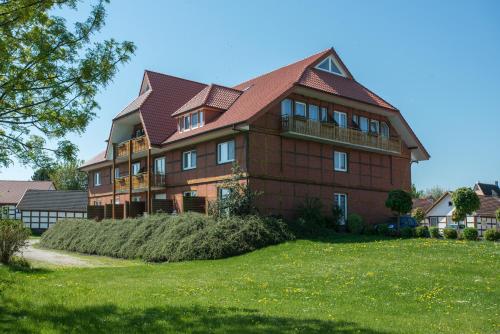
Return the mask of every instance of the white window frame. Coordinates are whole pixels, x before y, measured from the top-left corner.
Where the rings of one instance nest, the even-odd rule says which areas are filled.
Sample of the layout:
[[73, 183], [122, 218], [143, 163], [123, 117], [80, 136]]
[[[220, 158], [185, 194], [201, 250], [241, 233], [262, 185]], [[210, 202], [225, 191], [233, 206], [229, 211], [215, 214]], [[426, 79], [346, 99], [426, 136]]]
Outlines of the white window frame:
[[224, 199], [228, 197], [231, 191], [231, 189], [227, 188], [218, 188], [218, 198], [220, 199]]
[[[235, 141], [234, 139], [226, 141], [217, 144], [217, 162], [218, 164], [222, 164], [231, 162], [235, 161], [235, 154], [236, 156], [235, 147]], [[227, 150], [226, 155], [225, 153], [226, 159], [223, 160], [223, 154], [222, 156], [223, 151], [221, 151], [225, 148]], [[232, 158], [230, 155], [230, 148], [232, 144]]]
[[102, 185], [101, 178], [101, 172], [94, 172], [94, 186], [100, 186]]
[[390, 138], [390, 130], [389, 125], [385, 122], [381, 122], [380, 127], [380, 135], [384, 138]]
[[[289, 99], [285, 99], [281, 101], [281, 116], [284, 117], [291, 117], [293, 113], [293, 100]], [[288, 103], [289, 110], [286, 110], [287, 106]]]
[[[345, 77], [346, 77], [346, 75], [344, 71], [340, 65], [337, 61], [333, 56], [329, 56], [329, 57], [322, 60], [315, 68], [322, 71], [340, 76]], [[320, 65], [324, 63], [326, 61], [328, 61], [328, 70], [326, 69], [320, 68]], [[340, 73], [334, 72], [332, 69], [331, 62], [333, 62], [335, 66], [336, 66]]]
[[[307, 104], [303, 102], [298, 101], [294, 101], [294, 116], [301, 117], [307, 118]], [[304, 107], [304, 115], [297, 115], [297, 105], [303, 105]]]
[[191, 128], [191, 121], [190, 114], [183, 116], [183, 126], [184, 130], [182, 131], [189, 131]]
[[197, 197], [197, 190], [192, 190], [188, 191], [184, 191], [183, 193], [183, 197]]
[[[165, 175], [166, 173], [166, 159], [163, 155], [163, 157], [159, 157], [155, 158], [154, 163], [154, 173], [157, 175]], [[163, 161], [162, 166], [163, 171], [159, 171], [158, 168], [158, 163], [159, 161]]]
[[[372, 133], [377, 134], [377, 136], [380, 132], [380, 122], [378, 120], [370, 119], [369, 124], [369, 132]], [[372, 125], [376, 125], [376, 131], [372, 131]]]
[[[369, 132], [370, 128], [370, 123], [368, 118], [363, 116], [360, 116], [359, 119], [359, 124], [358, 124], [361, 131], [366, 133]], [[363, 129], [362, 122], [364, 120], [366, 120], [366, 129]]]
[[[198, 112], [195, 112], [190, 114], [191, 119], [190, 123], [191, 121], [191, 128], [194, 129], [199, 127], [199, 116]], [[194, 125], [193, 119], [195, 118], [196, 116], [196, 125]]]
[[[133, 164], [132, 162], [131, 168], [132, 168], [131, 172], [132, 176], [138, 175], [140, 174], [141, 166], [140, 162], [134, 162]], [[138, 165], [138, 169], [137, 167]]]
[[[320, 107], [317, 105], [313, 104], [309, 104], [308, 107], [308, 118], [314, 121], [320, 121]], [[311, 108], [315, 108], [316, 110], [316, 118], [312, 118], [311, 115]]]
[[[339, 127], [343, 128], [347, 128], [347, 113], [339, 111], [334, 111], [334, 119], [337, 123]], [[343, 122], [340, 121], [343, 120]]]
[[[348, 195], [345, 193], [334, 193], [334, 205], [336, 205], [341, 208], [343, 213], [340, 224], [343, 225], [346, 223], [348, 214]], [[340, 207], [341, 206], [336, 203], [341, 203], [341, 198], [344, 198], [344, 203], [343, 207]]]
[[[197, 164], [197, 155], [196, 150], [189, 150], [191, 151], [186, 151], [182, 152], [182, 170], [188, 170], [195, 169]], [[193, 153], [194, 155], [194, 165], [193, 162]], [[187, 167], [185, 163], [185, 162], [188, 162]]]
[[119, 167], [115, 167], [114, 172], [114, 176], [115, 180], [116, 178], [120, 178], [120, 169]]
[[348, 156], [346, 152], [336, 151], [334, 151], [334, 169], [335, 171], [346, 172], [348, 171]]
[[327, 122], [328, 120], [328, 108], [326, 107], [320, 107], [320, 121], [323, 122]]

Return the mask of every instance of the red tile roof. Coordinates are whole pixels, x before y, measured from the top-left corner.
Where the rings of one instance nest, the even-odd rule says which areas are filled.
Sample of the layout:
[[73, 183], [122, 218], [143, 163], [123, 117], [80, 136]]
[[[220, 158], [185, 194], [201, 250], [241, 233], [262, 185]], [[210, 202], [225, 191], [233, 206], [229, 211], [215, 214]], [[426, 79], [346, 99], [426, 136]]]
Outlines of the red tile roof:
[[93, 157], [88, 160], [84, 162], [84, 164], [79, 167], [81, 168], [86, 167], [106, 161], [106, 149], [105, 149]]
[[242, 91], [231, 88], [213, 84], [205, 88], [197, 94], [185, 104], [172, 114], [172, 116], [176, 116], [189, 111], [205, 106], [223, 110], [227, 110], [236, 100], [242, 93]]
[[426, 211], [432, 206], [434, 202], [432, 198], [420, 198], [416, 199], [413, 199], [413, 203], [412, 208], [414, 209], [419, 207]]
[[147, 99], [151, 93], [153, 91], [149, 90], [140, 95], [133, 101], [123, 109], [120, 113], [116, 115], [114, 119], [116, 119], [126, 115], [139, 109]]
[[24, 181], [4, 180], [0, 180], [0, 204], [9, 204], [16, 205], [20, 201], [24, 194], [28, 189], [43, 190], [54, 190], [55, 188], [51, 181]]

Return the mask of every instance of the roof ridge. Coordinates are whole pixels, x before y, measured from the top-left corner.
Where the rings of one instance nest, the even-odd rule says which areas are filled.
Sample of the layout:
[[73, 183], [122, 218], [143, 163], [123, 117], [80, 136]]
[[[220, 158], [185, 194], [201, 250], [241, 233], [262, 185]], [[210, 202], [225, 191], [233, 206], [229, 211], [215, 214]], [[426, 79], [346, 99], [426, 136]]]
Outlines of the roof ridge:
[[218, 84], [214, 83], [213, 83], [211, 84], [210, 85], [210, 86], [223, 88], [236, 91], [237, 92], [242, 92], [240, 93], [244, 92], [242, 90], [231, 87]]

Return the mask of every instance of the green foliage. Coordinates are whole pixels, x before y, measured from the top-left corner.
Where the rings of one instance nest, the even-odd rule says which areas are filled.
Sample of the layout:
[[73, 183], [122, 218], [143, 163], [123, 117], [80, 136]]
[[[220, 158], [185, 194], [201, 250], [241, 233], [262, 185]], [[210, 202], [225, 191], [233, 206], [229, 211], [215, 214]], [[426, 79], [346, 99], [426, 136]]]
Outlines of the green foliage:
[[363, 232], [364, 228], [364, 223], [363, 218], [359, 215], [354, 213], [350, 213], [348, 216], [347, 221], [347, 228], [349, 232], [356, 234], [360, 234]]
[[462, 235], [465, 240], [477, 240], [478, 238], [478, 232], [476, 228], [467, 227], [463, 230]]
[[302, 219], [307, 224], [318, 227], [325, 227], [325, 218], [323, 214], [323, 205], [321, 201], [317, 198], [313, 198], [307, 197], [304, 202], [300, 204], [297, 210], [297, 215], [298, 219]]
[[53, 168], [49, 166], [45, 166], [47, 167], [41, 167], [35, 170], [34, 173], [31, 178], [34, 181], [50, 181], [50, 175], [53, 171]]
[[412, 198], [417, 199], [422, 198], [424, 195], [424, 191], [422, 190], [417, 190], [415, 183], [414, 185], [413, 183], [411, 187], [411, 191], [410, 193]]
[[457, 239], [458, 237], [458, 233], [456, 229], [450, 228], [444, 228], [443, 233], [445, 239]]
[[388, 236], [390, 234], [390, 230], [389, 229], [388, 224], [381, 224], [377, 226], [377, 228], [378, 234]]
[[496, 216], [496, 220], [499, 221], [500, 221], [500, 208], [496, 208], [498, 209], [495, 211]]
[[22, 221], [16, 220], [5, 220], [1, 219], [0, 222], [0, 262], [4, 264], [8, 264], [11, 260], [12, 256], [22, 248], [27, 245], [27, 240], [31, 234], [30, 230], [24, 227]]
[[401, 230], [400, 234], [402, 238], [411, 238], [415, 236], [415, 229], [410, 227], [403, 227]]
[[419, 238], [429, 238], [430, 236], [429, 228], [426, 226], [419, 226], [415, 228], [415, 236]]
[[440, 238], [439, 228], [437, 227], [432, 227], [429, 229], [430, 235], [433, 238]]
[[413, 204], [411, 195], [403, 190], [393, 190], [389, 192], [388, 197], [385, 203], [385, 206], [390, 209], [394, 212], [398, 214], [397, 225], [397, 230], [399, 233], [400, 227], [400, 221], [399, 216], [408, 213], [411, 209]]
[[467, 215], [469, 215], [480, 208], [480, 201], [478, 195], [471, 189], [466, 187], [462, 187], [455, 190], [452, 194], [452, 201], [455, 207], [452, 217], [453, 221], [457, 222], [465, 219]]
[[69, 161], [64, 163], [59, 164], [54, 168], [50, 174], [50, 178], [53, 182], [57, 190], [86, 190], [87, 188], [88, 179], [85, 172], [81, 172], [78, 168], [84, 161]]
[[327, 227], [335, 229], [337, 231], [341, 229], [341, 219], [343, 216], [343, 210], [339, 206], [333, 205], [332, 208], [332, 214], [331, 219], [327, 219], [328, 222], [331, 222], [331, 224], [327, 224]]
[[[54, 158], [68, 160], [74, 159], [77, 152], [76, 146], [66, 139], [69, 133], [82, 133], [88, 124], [95, 116], [94, 110], [99, 107], [95, 99], [96, 95], [111, 82], [117, 71], [119, 65], [127, 62], [135, 49], [134, 44], [128, 41], [120, 42], [113, 39], [103, 40], [93, 37], [104, 26], [106, 1], [98, 1], [92, 8], [89, 16], [85, 21], [75, 23], [73, 27], [69, 27], [65, 19], [52, 14], [63, 8], [77, 10], [78, 0], [58, 1], [54, 0], [34, 1], [30, 0], [2, 1], [0, 12], [0, 166], [8, 166], [17, 158], [23, 164], [30, 164], [38, 166], [47, 166]], [[58, 140], [56, 147], [47, 145], [47, 140]]]
[[153, 262], [171, 262], [201, 259], [215, 259], [233, 256], [249, 252], [259, 248], [289, 240], [294, 238], [283, 221], [275, 218], [264, 218], [256, 216], [236, 217], [222, 217], [217, 220], [209, 216], [195, 213], [188, 213], [177, 216], [167, 215], [154, 215], [144, 218], [120, 220], [104, 220], [100, 222], [89, 220], [69, 220], [61, 221], [42, 235], [41, 245], [45, 247], [85, 253], [132, 259], [137, 258]]
[[425, 218], [425, 210], [419, 206], [412, 211], [412, 217], [420, 224]]
[[209, 202], [208, 209], [209, 215], [210, 215], [217, 219], [230, 216], [237, 216], [254, 215], [258, 213], [258, 211], [255, 205], [255, 199], [262, 194], [260, 192], [251, 190], [251, 189], [246, 180], [245, 174], [237, 162], [232, 164], [232, 173], [231, 178], [225, 180], [218, 185], [221, 188], [229, 190], [229, 194], [223, 198], [219, 197], [214, 201]]
[[484, 238], [489, 241], [495, 241], [500, 240], [500, 232], [495, 229], [487, 229], [484, 234]]
[[426, 190], [425, 193], [425, 197], [429, 197], [435, 200], [439, 199], [446, 191], [442, 188], [438, 186], [435, 186], [431, 188]]

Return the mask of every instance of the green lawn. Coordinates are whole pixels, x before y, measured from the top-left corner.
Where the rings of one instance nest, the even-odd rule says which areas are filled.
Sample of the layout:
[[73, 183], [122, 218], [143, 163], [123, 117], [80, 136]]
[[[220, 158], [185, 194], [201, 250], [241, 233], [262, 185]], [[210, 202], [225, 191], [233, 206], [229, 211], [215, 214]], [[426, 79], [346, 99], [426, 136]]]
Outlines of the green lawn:
[[201, 333], [333, 333], [496, 333], [500, 331], [499, 318], [500, 285], [499, 276], [499, 245], [489, 242], [469, 242], [423, 239], [378, 241], [369, 237], [338, 236], [327, 240], [317, 241], [301, 240], [271, 247], [242, 256], [223, 260], [203, 261], [155, 265], [132, 262], [130, 266], [85, 268], [38, 268], [27, 272], [0, 266], [0, 332], [13, 333], [41, 332], [46, 333], [89, 333], [178, 332]]

